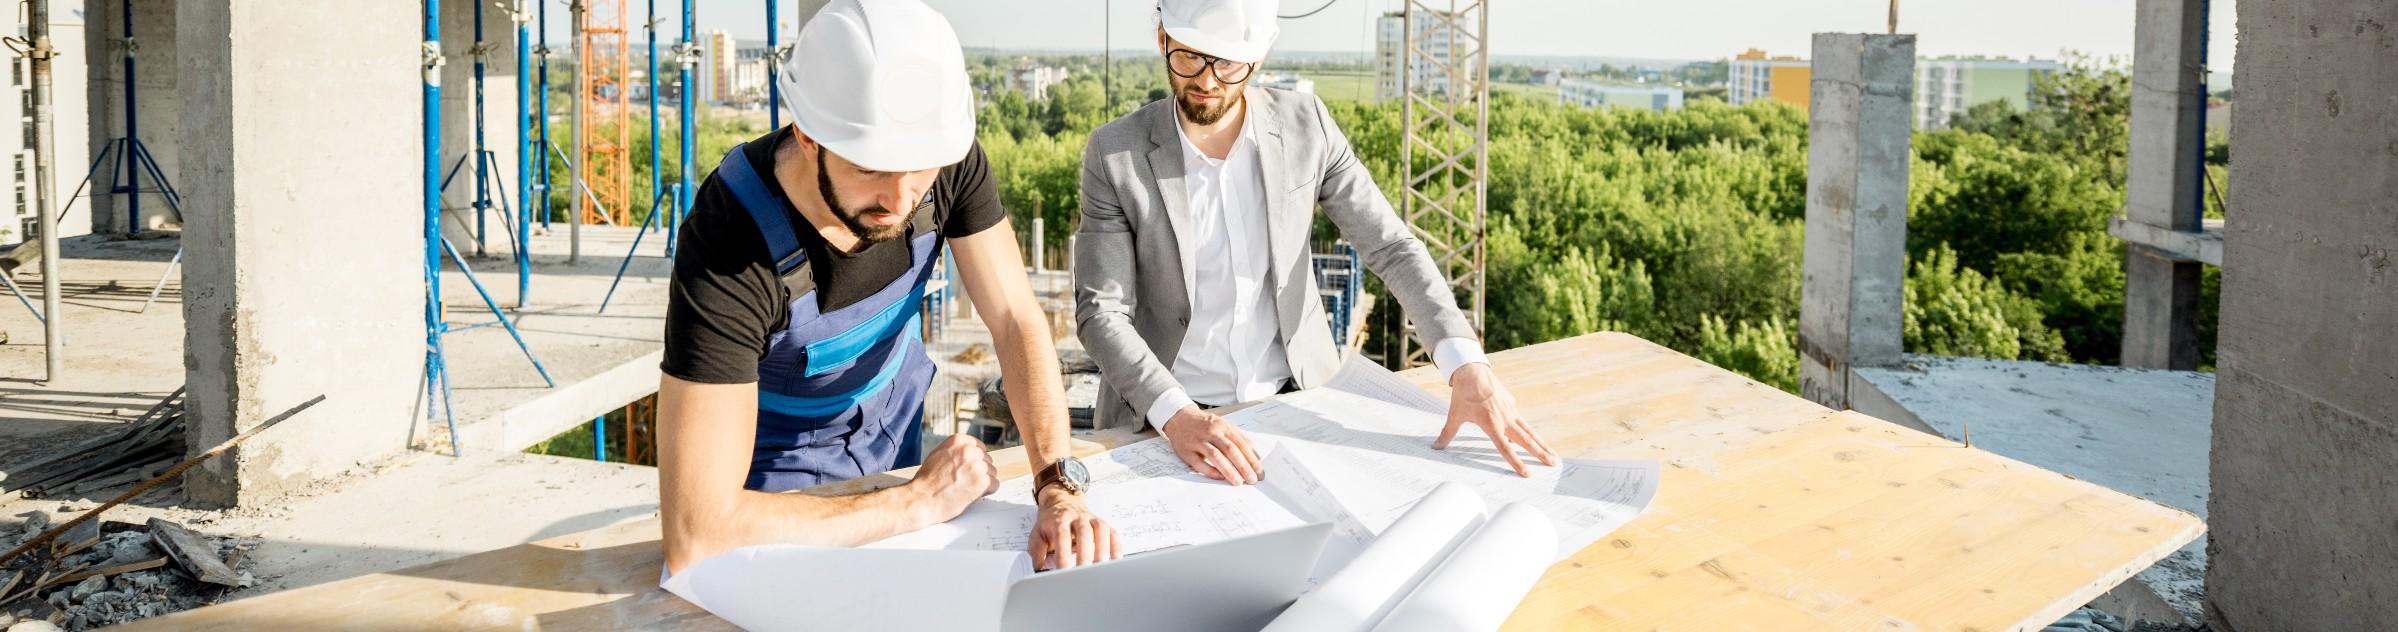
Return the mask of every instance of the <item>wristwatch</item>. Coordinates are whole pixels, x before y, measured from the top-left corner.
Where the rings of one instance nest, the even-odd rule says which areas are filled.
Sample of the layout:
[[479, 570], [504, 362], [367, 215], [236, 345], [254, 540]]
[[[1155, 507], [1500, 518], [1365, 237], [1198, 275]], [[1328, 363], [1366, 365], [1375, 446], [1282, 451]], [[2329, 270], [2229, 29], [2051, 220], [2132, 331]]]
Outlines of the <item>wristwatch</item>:
[[1068, 493], [1080, 494], [1088, 490], [1090, 486], [1089, 474], [1084, 464], [1074, 457], [1065, 457], [1049, 465], [1036, 474], [1035, 483], [1036, 495], [1052, 484], [1062, 485]]

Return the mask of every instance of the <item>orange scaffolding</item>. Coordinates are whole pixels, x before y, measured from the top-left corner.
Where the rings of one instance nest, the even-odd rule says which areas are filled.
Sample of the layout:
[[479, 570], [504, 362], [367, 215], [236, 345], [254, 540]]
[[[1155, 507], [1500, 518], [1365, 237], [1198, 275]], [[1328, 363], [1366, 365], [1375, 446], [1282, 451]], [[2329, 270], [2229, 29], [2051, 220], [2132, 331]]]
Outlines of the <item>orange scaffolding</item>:
[[579, 14], [575, 32], [579, 42], [576, 74], [578, 94], [584, 103], [586, 114], [575, 121], [582, 154], [577, 157], [590, 196], [573, 196], [577, 216], [583, 224], [628, 225], [631, 214], [630, 113], [630, 54], [627, 9], [623, 0], [582, 0], [583, 9]]

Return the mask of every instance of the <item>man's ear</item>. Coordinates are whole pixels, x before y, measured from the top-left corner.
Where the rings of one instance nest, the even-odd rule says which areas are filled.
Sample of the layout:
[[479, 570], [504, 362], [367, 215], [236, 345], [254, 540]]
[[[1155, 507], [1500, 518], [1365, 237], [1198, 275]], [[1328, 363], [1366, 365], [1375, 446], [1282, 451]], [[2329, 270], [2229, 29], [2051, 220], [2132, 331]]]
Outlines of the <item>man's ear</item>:
[[1162, 57], [1170, 51], [1169, 38], [1165, 31], [1160, 27], [1157, 31], [1157, 39], [1158, 49]]
[[803, 152], [812, 153], [816, 150], [816, 142], [798, 127], [795, 121], [787, 124], [790, 129], [798, 148]]

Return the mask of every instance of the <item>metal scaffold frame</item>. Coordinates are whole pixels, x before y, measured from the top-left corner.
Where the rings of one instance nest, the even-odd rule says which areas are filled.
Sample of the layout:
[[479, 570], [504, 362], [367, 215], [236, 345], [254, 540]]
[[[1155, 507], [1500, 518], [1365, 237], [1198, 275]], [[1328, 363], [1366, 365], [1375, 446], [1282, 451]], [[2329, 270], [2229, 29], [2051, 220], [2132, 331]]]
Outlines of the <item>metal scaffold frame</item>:
[[[441, 291], [442, 260], [445, 255], [459, 268], [496, 320], [509, 334], [549, 388], [556, 384], [515, 326], [481, 284], [458, 249], [440, 234], [443, 189], [440, 87], [441, 74], [445, 61], [440, 49], [440, 0], [424, 0], [422, 59], [423, 154], [424, 160], [423, 202], [426, 347], [423, 387], [426, 419], [431, 421], [437, 397], [446, 425], [452, 456], [462, 455], [443, 339], [449, 327], [445, 319]], [[482, 8], [469, 4], [476, 12], [478, 26]], [[474, 80], [479, 90], [482, 78], [479, 72]]]
[[578, 171], [586, 196], [576, 197], [575, 227], [584, 224], [628, 225], [630, 217], [630, 62], [629, 33], [625, 0], [580, 0], [575, 31], [578, 45], [576, 72], [576, 99], [585, 115], [576, 117]]
[[[1486, 280], [1488, 95], [1487, 0], [1446, 0], [1447, 10], [1434, 10], [1431, 0], [1407, 0], [1401, 31], [1404, 40], [1399, 78], [1402, 99], [1404, 197], [1401, 203], [1402, 213], [1458, 294], [1468, 318], [1478, 333], [1483, 329]], [[1401, 363], [1411, 367], [1429, 362], [1429, 349], [1415, 343], [1404, 330], [1397, 332]], [[1434, 86], [1418, 85], [1416, 74], [1423, 67], [1442, 73], [1444, 79]], [[1431, 163], [1418, 165], [1418, 151]]]

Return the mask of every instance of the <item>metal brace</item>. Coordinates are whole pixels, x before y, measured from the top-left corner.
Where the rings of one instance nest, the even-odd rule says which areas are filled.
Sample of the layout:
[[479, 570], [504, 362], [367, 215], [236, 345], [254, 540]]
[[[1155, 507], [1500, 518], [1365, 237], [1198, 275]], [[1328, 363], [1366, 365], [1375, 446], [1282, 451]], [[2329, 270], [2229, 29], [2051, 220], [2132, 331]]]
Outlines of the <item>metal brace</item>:
[[439, 87], [440, 83], [440, 70], [445, 64], [445, 60], [439, 49], [438, 41], [423, 41], [421, 46], [422, 61], [425, 85]]

